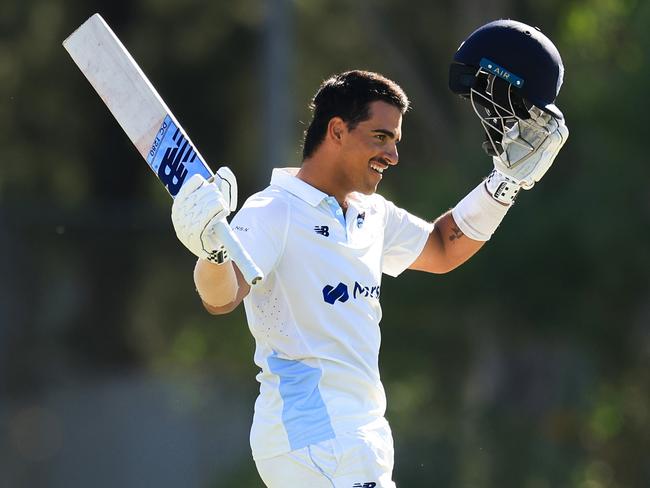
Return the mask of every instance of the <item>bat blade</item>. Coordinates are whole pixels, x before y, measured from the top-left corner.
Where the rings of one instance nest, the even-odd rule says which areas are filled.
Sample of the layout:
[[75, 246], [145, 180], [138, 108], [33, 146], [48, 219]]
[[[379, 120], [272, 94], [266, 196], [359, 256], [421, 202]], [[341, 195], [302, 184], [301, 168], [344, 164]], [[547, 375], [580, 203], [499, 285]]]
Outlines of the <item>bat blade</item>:
[[198, 172], [207, 179], [214, 175], [154, 87], [122, 43], [99, 14], [94, 14], [63, 42], [65, 48], [114, 116], [136, 148], [173, 197], [188, 177]]
[[[109, 109], [138, 151], [161, 181], [171, 196], [175, 197], [185, 181], [194, 174], [200, 174], [208, 180], [214, 175], [154, 87], [122, 43], [100, 15], [95, 13], [64, 41], [63, 45], [79, 68]], [[254, 284], [261, 280], [263, 275], [225, 221], [214, 225], [216, 232], [249, 284]]]

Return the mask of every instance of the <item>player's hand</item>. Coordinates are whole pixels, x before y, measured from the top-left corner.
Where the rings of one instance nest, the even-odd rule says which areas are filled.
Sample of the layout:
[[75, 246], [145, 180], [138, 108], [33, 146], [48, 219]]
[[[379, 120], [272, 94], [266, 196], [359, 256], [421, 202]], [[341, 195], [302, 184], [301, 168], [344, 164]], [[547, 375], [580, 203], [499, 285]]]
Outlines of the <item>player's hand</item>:
[[207, 181], [201, 175], [195, 174], [184, 184], [176, 196], [172, 208], [172, 221], [178, 238], [190, 251], [198, 257], [219, 264], [226, 262], [229, 258], [224, 246], [217, 237], [214, 231], [214, 223], [224, 220], [237, 207], [237, 185], [235, 176], [226, 166], [219, 169], [213, 181]]
[[532, 118], [517, 123], [507, 131], [502, 140], [503, 152], [498, 156], [492, 157], [495, 169], [486, 180], [486, 186], [490, 192], [496, 199], [505, 203], [510, 203], [520, 188], [531, 189], [544, 175], [548, 170], [562, 147], [568, 138], [569, 132], [563, 119], [557, 119], [533, 106], [530, 112]]

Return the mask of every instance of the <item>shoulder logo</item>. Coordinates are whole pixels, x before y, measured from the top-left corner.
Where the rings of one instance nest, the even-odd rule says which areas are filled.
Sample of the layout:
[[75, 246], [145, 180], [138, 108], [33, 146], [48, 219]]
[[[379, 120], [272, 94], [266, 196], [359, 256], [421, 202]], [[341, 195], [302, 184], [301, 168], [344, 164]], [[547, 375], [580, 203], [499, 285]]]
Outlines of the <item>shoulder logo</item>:
[[329, 235], [329, 227], [327, 226], [316, 226], [315, 225], [314, 230], [316, 233], [325, 237], [328, 237]]
[[353, 488], [374, 488], [377, 486], [375, 482], [366, 482], [364, 483], [355, 483], [353, 486]]

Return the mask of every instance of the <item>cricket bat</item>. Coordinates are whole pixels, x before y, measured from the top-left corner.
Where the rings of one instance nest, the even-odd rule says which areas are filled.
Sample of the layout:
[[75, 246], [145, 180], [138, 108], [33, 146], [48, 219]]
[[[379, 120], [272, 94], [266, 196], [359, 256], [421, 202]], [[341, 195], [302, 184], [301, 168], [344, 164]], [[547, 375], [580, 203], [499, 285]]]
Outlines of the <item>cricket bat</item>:
[[[154, 87], [118, 38], [99, 14], [94, 14], [64, 41], [63, 45], [79, 68], [99, 95], [132, 142], [173, 198], [188, 178], [197, 173], [208, 179], [220, 176], [213, 174], [209, 167]], [[222, 221], [215, 224], [215, 232], [242, 273], [247, 283], [253, 285], [263, 279], [263, 275], [226, 222]]]

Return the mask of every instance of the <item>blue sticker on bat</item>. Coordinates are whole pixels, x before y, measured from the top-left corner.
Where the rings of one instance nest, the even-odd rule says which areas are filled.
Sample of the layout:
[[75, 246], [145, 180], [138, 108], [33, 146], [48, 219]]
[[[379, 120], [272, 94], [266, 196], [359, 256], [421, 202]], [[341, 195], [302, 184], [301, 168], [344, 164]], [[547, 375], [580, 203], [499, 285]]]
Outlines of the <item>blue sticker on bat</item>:
[[480, 62], [480, 66], [492, 74], [497, 76], [503, 79], [518, 88], [522, 88], [524, 84], [524, 80], [516, 75], [510, 72], [504, 68], [486, 58], [482, 58]]
[[169, 114], [164, 120], [147, 155], [147, 161], [149, 165], [157, 175], [172, 197], [174, 198], [188, 177], [198, 173], [208, 180], [213, 174], [199, 156], [180, 127], [176, 126]]

